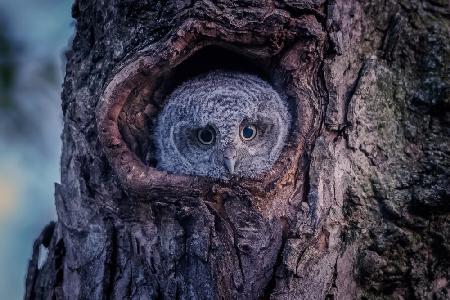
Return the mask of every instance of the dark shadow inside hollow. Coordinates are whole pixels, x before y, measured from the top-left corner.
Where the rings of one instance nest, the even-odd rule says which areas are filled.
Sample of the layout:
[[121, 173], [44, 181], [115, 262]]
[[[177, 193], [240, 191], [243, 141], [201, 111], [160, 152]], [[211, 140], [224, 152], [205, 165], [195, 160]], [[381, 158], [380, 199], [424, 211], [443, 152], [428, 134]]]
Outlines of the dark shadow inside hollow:
[[269, 80], [267, 62], [262, 61], [252, 57], [244, 55], [232, 50], [217, 46], [208, 46], [196, 52], [186, 60], [176, 67], [173, 71], [172, 84], [173, 89], [182, 83], [200, 74], [219, 69], [229, 71], [234, 71], [253, 74], [258, 76], [265, 80]]

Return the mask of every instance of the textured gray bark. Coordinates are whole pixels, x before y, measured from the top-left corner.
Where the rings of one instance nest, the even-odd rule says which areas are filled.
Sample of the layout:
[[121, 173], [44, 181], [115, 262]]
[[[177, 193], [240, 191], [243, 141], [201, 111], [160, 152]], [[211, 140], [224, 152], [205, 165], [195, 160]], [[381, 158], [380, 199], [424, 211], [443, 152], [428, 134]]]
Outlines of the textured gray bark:
[[[72, 10], [76, 23], [76, 34], [69, 52], [63, 95], [64, 130], [62, 135], [61, 182], [54, 187], [58, 221], [47, 226], [35, 243], [26, 281], [26, 299], [351, 299], [393, 298], [398, 299], [448, 299], [450, 295], [449, 109], [450, 105], [450, 13], [448, 1], [379, 1], [287, 1], [166, 1], [125, 0], [121, 1], [76, 1]], [[152, 169], [151, 125], [165, 93], [194, 66], [198, 69], [220, 65], [220, 61], [233, 63], [233, 53], [225, 60], [221, 49], [228, 49], [236, 55], [241, 68], [247, 60], [256, 64], [273, 84], [287, 93], [291, 99], [297, 120], [292, 139], [272, 174], [260, 180], [222, 184], [205, 179], [166, 175]], [[41, 267], [38, 263], [41, 247], [48, 248], [48, 257]], [[209, 54], [196, 61], [192, 57], [208, 48]]]

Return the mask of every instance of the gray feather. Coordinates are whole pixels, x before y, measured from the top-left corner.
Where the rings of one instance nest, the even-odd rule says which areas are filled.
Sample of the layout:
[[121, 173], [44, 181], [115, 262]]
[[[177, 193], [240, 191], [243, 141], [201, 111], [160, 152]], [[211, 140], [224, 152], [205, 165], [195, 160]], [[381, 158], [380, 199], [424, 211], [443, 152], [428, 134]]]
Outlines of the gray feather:
[[[285, 102], [275, 90], [266, 82], [254, 75], [234, 72], [214, 71], [185, 82], [174, 91], [166, 100], [165, 105], [158, 118], [155, 130], [155, 140], [157, 151], [158, 169], [177, 174], [207, 176], [214, 178], [228, 179], [232, 176], [254, 178], [271, 168], [278, 158], [282, 150], [289, 132], [291, 118]], [[210, 126], [216, 134], [214, 143], [210, 145], [203, 145], [198, 139], [198, 130]], [[258, 135], [251, 141], [246, 141], [241, 138], [240, 131], [245, 124], [254, 124], [257, 128]], [[236, 161], [232, 175], [224, 163], [224, 153], [231, 148], [236, 150]]]

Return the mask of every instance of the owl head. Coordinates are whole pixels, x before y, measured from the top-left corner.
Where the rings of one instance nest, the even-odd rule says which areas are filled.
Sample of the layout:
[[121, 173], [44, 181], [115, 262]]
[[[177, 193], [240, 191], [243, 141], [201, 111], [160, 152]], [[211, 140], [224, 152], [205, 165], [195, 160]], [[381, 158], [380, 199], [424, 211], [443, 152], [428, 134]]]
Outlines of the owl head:
[[154, 136], [157, 152], [157, 168], [176, 174], [205, 176], [226, 180], [235, 177], [254, 178], [271, 168], [278, 158], [288, 135], [291, 118], [285, 101], [267, 82], [254, 75], [234, 72], [214, 71], [190, 80], [177, 87], [167, 99], [164, 107], [158, 117]]

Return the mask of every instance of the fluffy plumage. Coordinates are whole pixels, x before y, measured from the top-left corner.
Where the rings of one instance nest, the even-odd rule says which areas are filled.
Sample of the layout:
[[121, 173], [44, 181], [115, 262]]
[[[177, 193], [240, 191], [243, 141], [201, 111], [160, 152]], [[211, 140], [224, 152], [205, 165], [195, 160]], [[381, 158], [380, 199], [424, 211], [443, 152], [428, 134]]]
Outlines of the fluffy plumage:
[[[271, 168], [278, 158], [287, 138], [291, 119], [285, 102], [280, 96], [268, 83], [253, 75], [234, 72], [214, 71], [185, 82], [174, 91], [166, 100], [166, 104], [158, 118], [155, 130], [155, 142], [157, 150], [158, 169], [177, 174], [208, 176], [213, 178], [228, 179], [232, 176], [253, 178]], [[211, 132], [214, 138], [211, 143]]]

